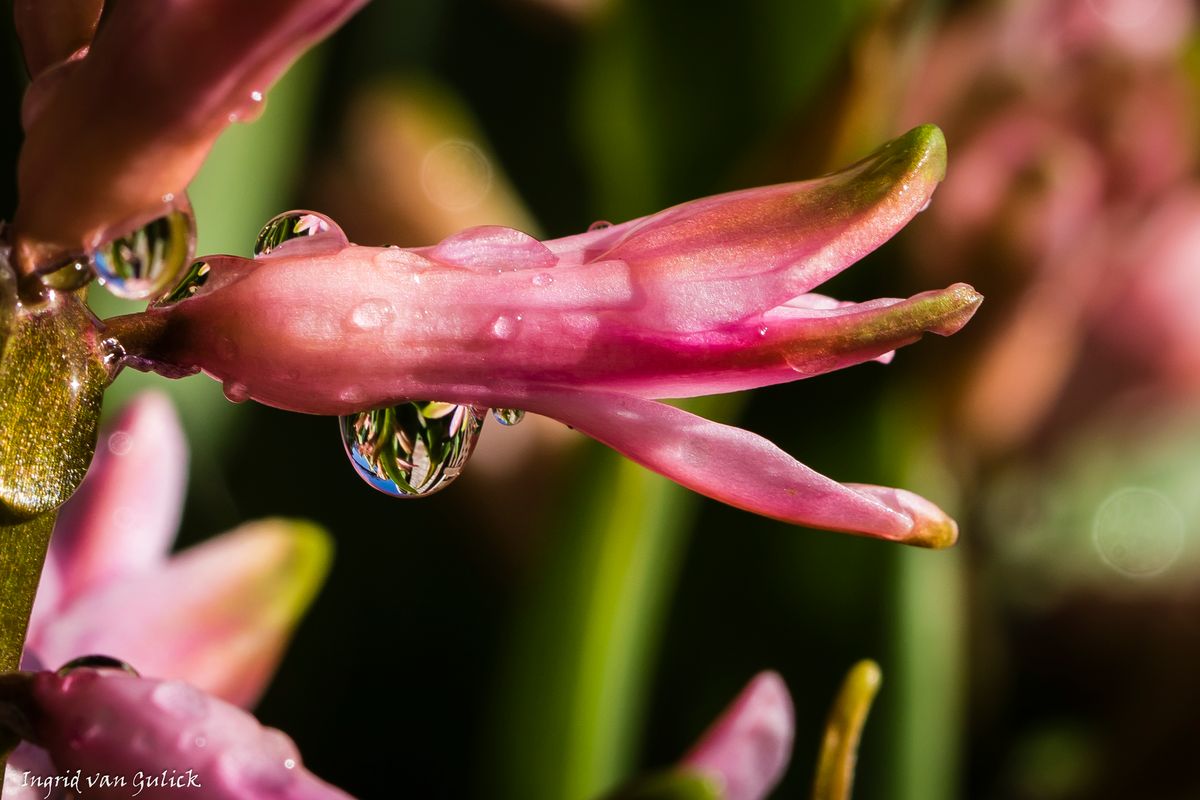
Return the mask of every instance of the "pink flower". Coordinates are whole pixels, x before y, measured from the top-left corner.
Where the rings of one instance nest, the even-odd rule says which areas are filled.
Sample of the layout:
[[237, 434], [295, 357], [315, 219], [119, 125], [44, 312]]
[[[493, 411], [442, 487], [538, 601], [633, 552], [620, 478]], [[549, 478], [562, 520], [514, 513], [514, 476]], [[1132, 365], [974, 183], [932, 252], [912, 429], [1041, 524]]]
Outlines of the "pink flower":
[[962, 283], [905, 300], [883, 299], [852, 305], [810, 292], [882, 243], [926, 205], [945, 168], [945, 143], [939, 130], [919, 127], [844, 171], [813, 181], [747, 190], [690, 202], [644, 218], [544, 243], [511, 228], [474, 227], [430, 247], [414, 249], [355, 247], [334, 226], [320, 235], [294, 239], [253, 259], [222, 256], [205, 257], [204, 278], [147, 313], [109, 320], [109, 330], [129, 351], [128, 363], [175, 373], [201, 369], [225, 383], [228, 394], [307, 413], [342, 415], [418, 399], [530, 411], [558, 419], [690, 488], [727, 503], [780, 520], [929, 546], [949, 545], [957, 533], [953, 522], [931, 503], [901, 490], [835, 482], [810, 470], [755, 434], [705, 420], [656, 400], [733, 391], [796, 380], [889, 355], [927, 332], [951, 335], [971, 317], [982, 298]]
[[101, 3], [91, 0], [18, 0], [15, 6], [17, 27], [33, 81], [25, 96], [22, 113], [26, 136], [19, 162], [19, 205], [14, 221], [17, 263], [24, 272], [48, 268], [165, 214], [173, 208], [221, 131], [231, 122], [255, 117], [269, 85], [304, 51], [362, 6], [366, 0], [181, 0], [109, 4], [103, 25], [96, 29]]
[[764, 672], [757, 675], [681, 761], [680, 768], [703, 774], [717, 783], [725, 800], [759, 800], [766, 797], [782, 778], [791, 756], [794, 734], [794, 711], [786, 685], [776, 672]]
[[[329, 558], [329, 543], [322, 532], [303, 523], [281, 520], [256, 521], [171, 557], [167, 555], [181, 511], [186, 467], [186, 445], [172, 406], [160, 395], [146, 394], [134, 401], [107, 432], [90, 471], [76, 495], [63, 507], [52, 541], [29, 630], [24, 661], [25, 668], [57, 667], [87, 654], [104, 654], [128, 662], [145, 675], [186, 681], [231, 703], [253, 705], [270, 679], [293, 627], [322, 582]], [[22, 770], [54, 775], [43, 755], [25, 746], [15, 753], [7, 771], [8, 790], [18, 790]]]

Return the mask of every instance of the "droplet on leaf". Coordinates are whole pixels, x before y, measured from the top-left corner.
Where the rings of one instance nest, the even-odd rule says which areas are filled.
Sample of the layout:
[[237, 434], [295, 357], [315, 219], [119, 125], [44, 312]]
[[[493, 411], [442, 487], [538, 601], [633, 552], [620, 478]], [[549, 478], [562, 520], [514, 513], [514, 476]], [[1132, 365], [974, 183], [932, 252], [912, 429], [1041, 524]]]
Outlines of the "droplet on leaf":
[[357, 413], [339, 418], [340, 433], [347, 453], [358, 474], [370, 485], [387, 494], [398, 497], [426, 496], [440, 490], [457, 478], [476, 444], [484, 415], [473, 407], [433, 401], [415, 401], [388, 408]]
[[194, 251], [195, 235], [194, 218], [185, 203], [170, 213], [125, 236], [110, 241], [92, 254], [92, 265], [101, 283], [113, 294], [126, 299], [145, 299], [159, 294], [173, 284], [189, 262]]

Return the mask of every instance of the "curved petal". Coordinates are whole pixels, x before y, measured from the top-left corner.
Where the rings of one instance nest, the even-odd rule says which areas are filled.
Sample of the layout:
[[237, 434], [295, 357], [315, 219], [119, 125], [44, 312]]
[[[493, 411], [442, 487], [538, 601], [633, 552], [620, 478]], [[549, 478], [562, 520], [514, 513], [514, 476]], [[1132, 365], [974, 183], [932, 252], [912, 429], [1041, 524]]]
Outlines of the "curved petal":
[[252, 715], [181, 682], [144, 679], [123, 672], [80, 669], [64, 677], [45, 672], [32, 675], [30, 693], [36, 737], [62, 772], [80, 770], [85, 775], [105, 774], [125, 777], [125, 787], [89, 787], [86, 796], [106, 800], [129, 800], [135, 775], [181, 777], [183, 784], [147, 787], [137, 795], [142, 800], [176, 800], [190, 785], [193, 795], [211, 800], [351, 800], [349, 795], [319, 779], [303, 767], [295, 744], [281, 731], [263, 727]]
[[[36, 111], [27, 114], [27, 133], [19, 161], [19, 204], [14, 221], [18, 262], [25, 271], [51, 266], [69, 254], [84, 251], [166, 213], [198, 169], [217, 135], [232, 121], [254, 116], [268, 87], [301, 52], [332, 30], [366, 1], [360, 0], [172, 0], [165, 2], [123, 2], [114, 4], [85, 56], [48, 91], [40, 91]], [[87, 135], [79, 135], [81, 120]]]
[[765, 439], [748, 431], [710, 421], [668, 405], [629, 396], [555, 389], [530, 397], [527, 409], [558, 419], [688, 488], [732, 506], [789, 523], [858, 534], [925, 547], [947, 547], [957, 538], [957, 524], [932, 503], [904, 490], [856, 484], [840, 484], [808, 468]]
[[53, 560], [61, 577], [61, 603], [69, 603], [109, 581], [146, 568], [166, 559], [179, 523], [186, 484], [187, 446], [176, 412], [164, 394], [145, 393], [134, 399], [102, 435], [92, 464], [78, 491], [63, 507], [57, 521], [48, 557]]
[[67, 60], [89, 45], [95, 32], [103, 7], [103, 0], [15, 0], [13, 6], [14, 24], [28, 71], [32, 78], [37, 78], [42, 72], [60, 62]]
[[45, 627], [34, 648], [46, 664], [56, 666], [84, 654], [100, 653], [126, 660], [146, 676], [180, 678], [236, 704], [250, 705], [257, 699], [273, 673], [292, 630], [325, 578], [330, 556], [330, 543], [323, 531], [306, 524], [278, 519], [251, 523], [181, 553], [164, 566], [111, 583], [83, 597]]
[[8, 756], [4, 774], [3, 789], [3, 800], [70, 800], [71, 796], [65, 787], [45, 786], [46, 779], [57, 775], [57, 771], [45, 750], [28, 743], [22, 743]]
[[783, 777], [791, 755], [794, 733], [794, 714], [790, 695], [781, 677], [775, 672], [764, 672], [755, 677], [687, 755], [681, 760], [681, 766], [698, 771], [715, 779], [723, 787], [725, 800], [763, 800]]

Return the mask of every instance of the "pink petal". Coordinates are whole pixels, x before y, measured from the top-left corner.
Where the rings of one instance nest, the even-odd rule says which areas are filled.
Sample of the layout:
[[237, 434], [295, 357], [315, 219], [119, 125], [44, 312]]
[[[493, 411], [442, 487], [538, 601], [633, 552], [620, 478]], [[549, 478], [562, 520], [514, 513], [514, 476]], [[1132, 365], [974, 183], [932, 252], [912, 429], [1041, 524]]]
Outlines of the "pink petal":
[[147, 392], [136, 397], [119, 415], [112, 426], [101, 434], [97, 451], [88, 474], [75, 495], [62, 507], [52, 539], [50, 554], [63, 578], [61, 603], [67, 604], [111, 581], [161, 563], [169, 551], [180, 520], [187, 476], [187, 445], [176, 412], [165, 395]]
[[681, 762], [681, 766], [697, 770], [716, 780], [723, 787], [725, 800], [761, 800], [774, 788], [782, 777], [790, 760], [794, 731], [794, 717], [791, 699], [782, 678], [775, 672], [764, 672], [755, 677]]
[[47, 69], [76, 55], [79, 51], [88, 47], [98, 24], [103, 6], [103, 0], [15, 0], [13, 6], [14, 24], [29, 73], [34, 79]]
[[22, 743], [8, 757], [4, 775], [3, 792], [3, 800], [72, 800], [65, 787], [48, 787], [44, 785], [45, 780], [58, 774], [46, 751], [29, 743]]
[[553, 417], [610, 446], [635, 461], [699, 493], [742, 509], [790, 523], [881, 538], [926, 547], [947, 547], [957, 538], [957, 525], [931, 502], [903, 490], [857, 484], [841, 484], [814, 472], [762, 437], [738, 428], [709, 421], [666, 404], [623, 395], [555, 389], [530, 397], [524, 408]]
[[[366, 0], [165, 0], [161, 2], [123, 2], [114, 4], [86, 54], [37, 104], [38, 110], [30, 116], [19, 165], [19, 206], [14, 220], [20, 261], [27, 269], [47, 267], [68, 254], [95, 247], [167, 212], [198, 169], [217, 135], [233, 120], [253, 118], [267, 89], [292, 61], [361, 6]], [[78, 135], [82, 123], [88, 135]]]
[[[306, 771], [293, 742], [280, 731], [263, 727], [252, 715], [181, 682], [137, 678], [122, 672], [82, 669], [63, 677], [50, 673], [38, 673], [32, 677], [32, 700], [36, 711], [35, 732], [39, 743], [47, 749], [60, 770], [123, 776], [130, 782], [140, 770], [145, 775], [196, 778], [191, 790], [179, 786], [149, 787], [137, 795], [140, 800], [175, 800], [188, 794], [210, 800], [350, 800], [348, 795]], [[128, 800], [133, 791], [131, 782], [121, 788], [89, 788], [83, 796], [100, 800]]]
[[45, 664], [55, 667], [83, 654], [100, 653], [122, 659], [147, 676], [179, 678], [232, 702], [248, 706], [255, 701], [269, 680], [294, 627], [324, 579], [330, 555], [329, 540], [318, 528], [279, 519], [249, 524], [176, 555], [165, 566], [130, 576], [82, 596], [43, 628], [35, 646]]

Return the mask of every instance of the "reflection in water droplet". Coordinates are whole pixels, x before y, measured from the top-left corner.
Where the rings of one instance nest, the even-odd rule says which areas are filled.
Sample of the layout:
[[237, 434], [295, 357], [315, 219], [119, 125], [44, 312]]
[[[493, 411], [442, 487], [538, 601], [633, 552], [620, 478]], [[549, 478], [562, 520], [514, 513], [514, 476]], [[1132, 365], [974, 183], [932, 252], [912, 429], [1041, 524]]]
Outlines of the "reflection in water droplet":
[[590, 232], [604, 229], [612, 227], [612, 223], [605, 220], [597, 220], [589, 225], [587, 230]]
[[1112, 568], [1127, 575], [1145, 577], [1163, 572], [1178, 558], [1183, 549], [1185, 525], [1182, 515], [1167, 497], [1154, 490], [1137, 487], [1126, 487], [1112, 494], [1098, 507], [1093, 520], [1093, 542], [1101, 558]]
[[502, 425], [507, 426], [513, 426], [519, 424], [524, 418], [525, 414], [524, 410], [507, 408], [497, 408], [492, 411], [493, 418]]
[[202, 261], [195, 261], [183, 275], [178, 284], [169, 292], [153, 303], [154, 306], [165, 306], [191, 297], [209, 278], [211, 271], [210, 265]]
[[95, 275], [88, 261], [79, 259], [42, 276], [42, 283], [49, 288], [61, 291], [76, 291], [89, 283]]
[[158, 295], [175, 282], [191, 258], [195, 241], [194, 218], [186, 204], [167, 215], [151, 222], [134, 232], [107, 243], [92, 254], [93, 267], [101, 283], [114, 295], [128, 299], [143, 299]]
[[131, 675], [140, 677], [138, 672], [128, 663], [112, 657], [104, 655], [93, 654], [78, 657], [69, 661], [61, 666], [56, 672], [57, 676], [64, 677], [79, 669], [107, 669], [123, 671]]
[[293, 241], [302, 240], [309, 242], [331, 240], [339, 246], [346, 243], [345, 235], [332, 219], [320, 213], [302, 210], [293, 210], [274, 216], [264, 225], [257, 236], [253, 249], [253, 256], [260, 257], [268, 255]]
[[424, 496], [439, 491], [459, 476], [477, 441], [483, 417], [481, 412], [471, 407], [433, 401], [413, 401], [389, 408], [363, 412], [339, 418], [339, 426], [344, 446], [358, 474], [374, 488], [396, 497]]

